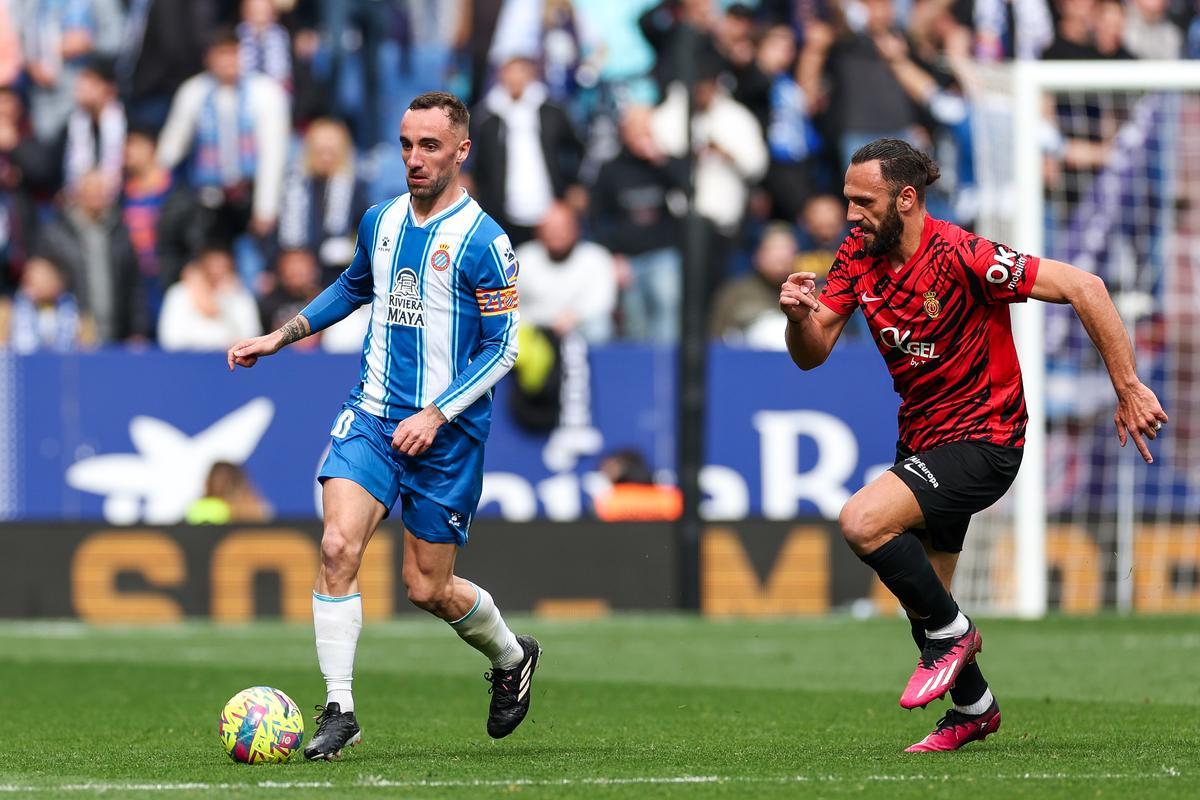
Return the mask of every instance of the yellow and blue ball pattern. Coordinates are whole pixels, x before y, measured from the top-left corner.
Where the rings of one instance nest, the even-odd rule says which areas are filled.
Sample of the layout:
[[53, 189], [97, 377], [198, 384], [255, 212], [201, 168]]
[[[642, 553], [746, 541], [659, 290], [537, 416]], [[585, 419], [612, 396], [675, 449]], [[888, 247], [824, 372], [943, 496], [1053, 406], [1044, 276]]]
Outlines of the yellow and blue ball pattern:
[[286, 762], [301, 746], [304, 730], [303, 719], [297, 706], [285, 693], [272, 687], [258, 686], [242, 690], [227, 702], [220, 716], [219, 733], [225, 750], [234, 761], [250, 764]]

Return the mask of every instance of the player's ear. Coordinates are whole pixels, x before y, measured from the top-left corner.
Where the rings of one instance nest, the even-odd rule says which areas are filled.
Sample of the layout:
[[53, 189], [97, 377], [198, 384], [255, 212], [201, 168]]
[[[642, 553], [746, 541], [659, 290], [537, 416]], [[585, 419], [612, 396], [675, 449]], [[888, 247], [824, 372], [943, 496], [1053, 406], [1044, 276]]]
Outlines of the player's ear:
[[469, 138], [465, 138], [460, 144], [456, 156], [456, 164], [461, 166], [468, 157], [471, 148], [472, 142]]
[[901, 212], [908, 212], [917, 206], [917, 197], [916, 190], [911, 186], [905, 186], [897, 196], [897, 210]]

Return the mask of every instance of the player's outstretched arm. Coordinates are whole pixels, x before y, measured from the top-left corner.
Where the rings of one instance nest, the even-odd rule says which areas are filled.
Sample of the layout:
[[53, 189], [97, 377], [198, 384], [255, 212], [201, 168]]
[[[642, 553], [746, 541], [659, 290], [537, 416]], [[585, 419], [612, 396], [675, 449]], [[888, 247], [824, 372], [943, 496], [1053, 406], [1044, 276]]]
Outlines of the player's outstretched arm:
[[1145, 461], [1152, 464], [1153, 458], [1143, 438], [1155, 439], [1168, 418], [1153, 391], [1143, 384], [1137, 376], [1133, 349], [1125, 328], [1101, 278], [1065, 263], [1042, 258], [1031, 293], [1033, 298], [1049, 302], [1071, 304], [1105, 363], [1117, 395], [1118, 407], [1113, 418], [1122, 447], [1131, 438]]
[[794, 362], [803, 370], [810, 370], [824, 363], [849, 318], [849, 315], [840, 315], [818, 302], [815, 282], [816, 274], [809, 271], [791, 274], [781, 286], [779, 304], [788, 322], [785, 334], [788, 351]]
[[253, 367], [259, 357], [272, 355], [287, 345], [310, 335], [311, 329], [308, 320], [302, 315], [298, 315], [279, 329], [269, 334], [241, 341], [231, 347], [227, 353], [227, 362], [231, 372], [236, 366], [247, 368]]

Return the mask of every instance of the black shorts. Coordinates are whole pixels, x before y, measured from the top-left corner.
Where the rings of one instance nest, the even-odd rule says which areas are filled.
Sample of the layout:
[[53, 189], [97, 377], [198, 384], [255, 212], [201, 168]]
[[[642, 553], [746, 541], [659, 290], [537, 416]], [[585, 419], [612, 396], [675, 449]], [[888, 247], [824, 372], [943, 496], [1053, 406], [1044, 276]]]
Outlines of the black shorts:
[[955, 553], [961, 552], [970, 517], [974, 514], [991, 506], [1005, 494], [1015, 478], [1021, 462], [1023, 449], [976, 441], [960, 441], [938, 446], [921, 453], [914, 453], [898, 442], [895, 466], [890, 468], [914, 493], [925, 520], [925, 531], [933, 550]]

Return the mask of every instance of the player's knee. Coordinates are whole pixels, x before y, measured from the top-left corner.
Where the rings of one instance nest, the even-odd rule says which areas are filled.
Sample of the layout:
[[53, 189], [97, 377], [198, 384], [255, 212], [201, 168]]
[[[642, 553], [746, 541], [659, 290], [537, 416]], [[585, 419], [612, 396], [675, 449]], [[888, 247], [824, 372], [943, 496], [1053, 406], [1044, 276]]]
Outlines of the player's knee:
[[852, 501], [844, 506], [839, 516], [839, 523], [845, 540], [856, 553], [870, 552], [880, 538], [886, 536], [886, 531], [877, 514], [865, 504]]
[[339, 527], [330, 525], [324, 529], [321, 545], [321, 556], [323, 565], [327, 572], [353, 572], [357, 566], [357, 548], [353, 546], [351, 541]]
[[448, 582], [434, 580], [425, 575], [405, 575], [408, 600], [418, 607], [435, 614], [451, 600], [452, 586]]

